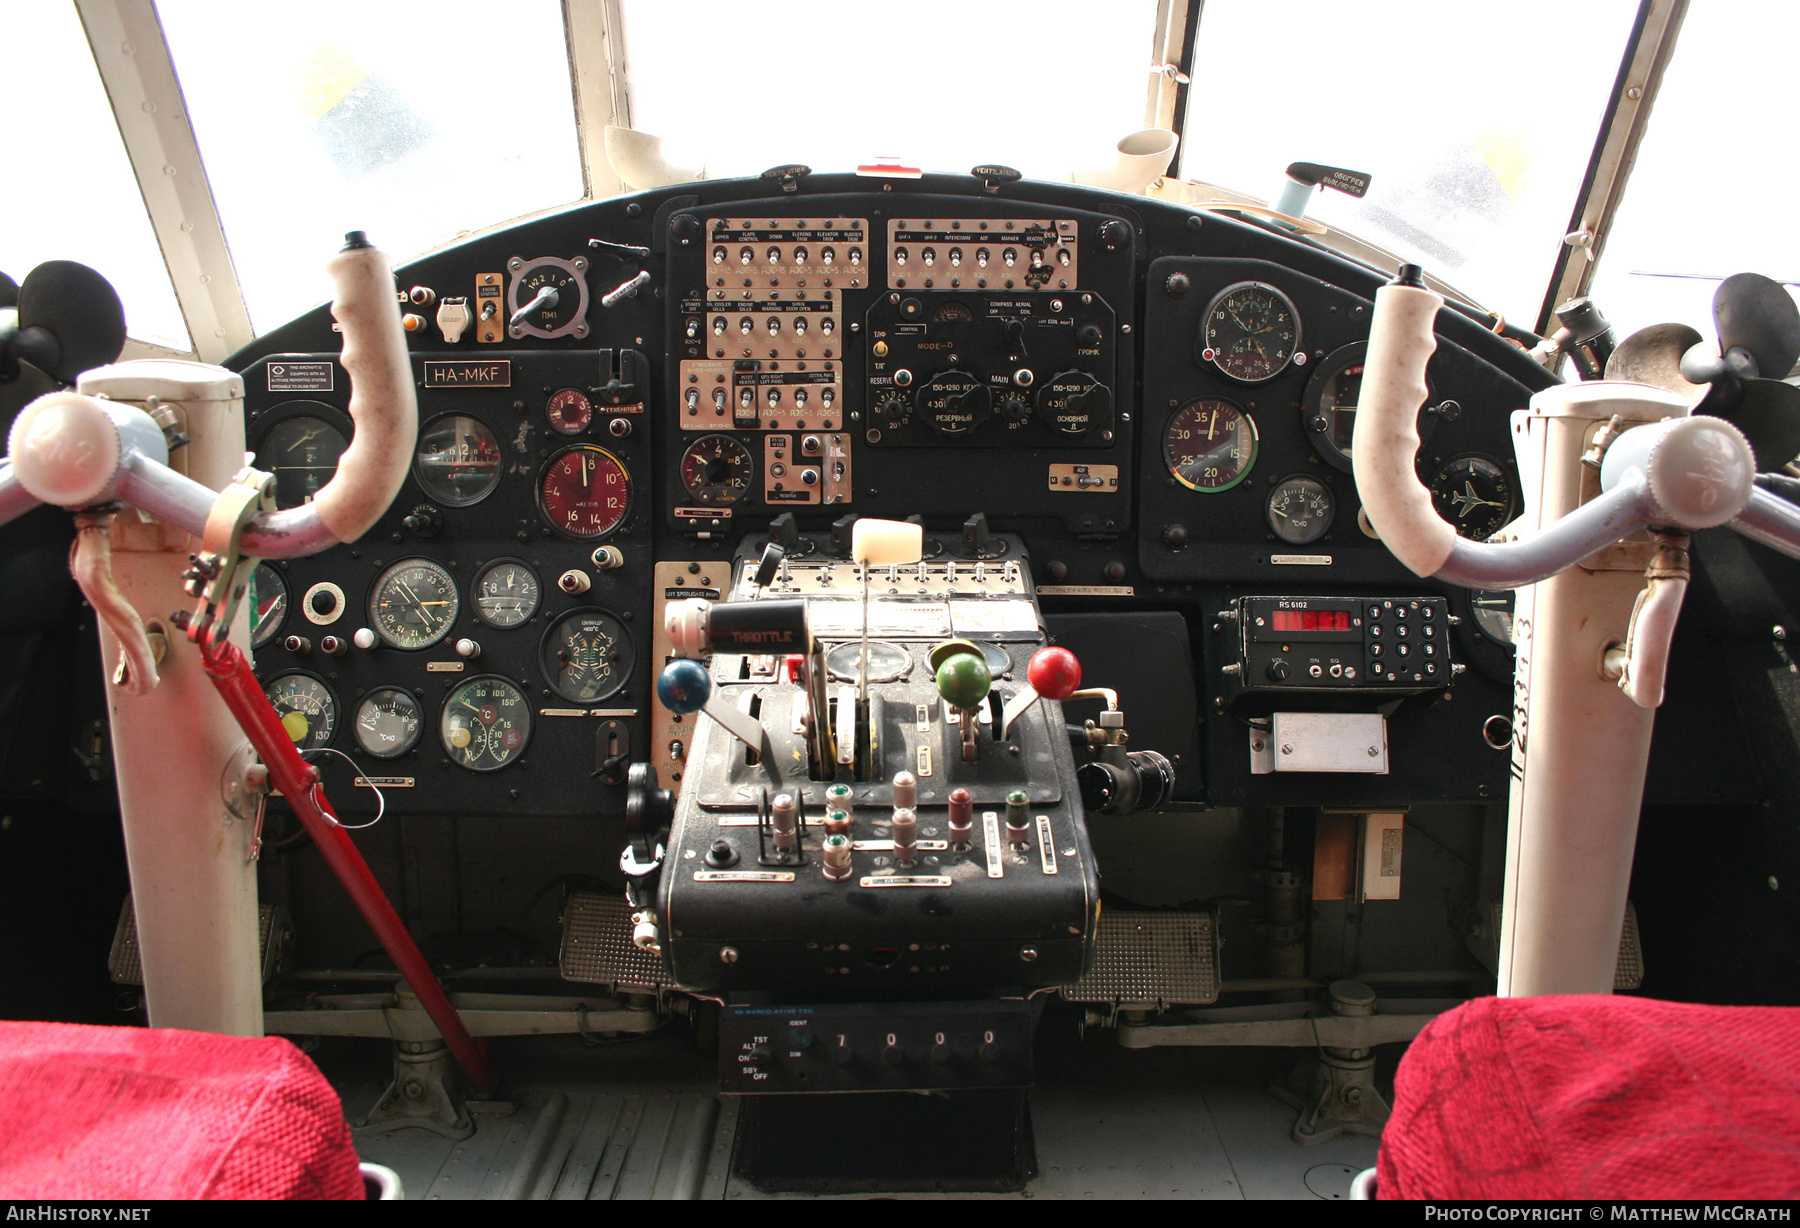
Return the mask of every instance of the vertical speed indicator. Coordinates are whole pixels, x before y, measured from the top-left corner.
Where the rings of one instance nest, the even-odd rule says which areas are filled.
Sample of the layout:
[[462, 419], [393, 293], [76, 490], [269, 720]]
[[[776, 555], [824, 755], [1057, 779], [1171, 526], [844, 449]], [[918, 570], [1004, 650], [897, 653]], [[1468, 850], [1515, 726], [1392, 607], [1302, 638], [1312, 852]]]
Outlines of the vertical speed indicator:
[[630, 508], [631, 478], [624, 465], [609, 452], [595, 445], [580, 444], [567, 447], [554, 454], [544, 468], [539, 485], [539, 509], [547, 523], [560, 534], [580, 540], [595, 540], [613, 533], [623, 522]]

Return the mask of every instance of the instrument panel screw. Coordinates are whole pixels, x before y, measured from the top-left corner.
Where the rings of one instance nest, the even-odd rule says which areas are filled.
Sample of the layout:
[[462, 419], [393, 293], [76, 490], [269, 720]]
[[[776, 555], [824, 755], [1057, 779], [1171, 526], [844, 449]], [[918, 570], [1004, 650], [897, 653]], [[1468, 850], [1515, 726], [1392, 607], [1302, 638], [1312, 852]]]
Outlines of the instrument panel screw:
[[729, 965], [734, 964], [739, 961], [739, 953], [736, 948], [728, 946], [720, 948], [719, 955], [722, 963]]
[[1023, 962], [1034, 962], [1038, 957], [1038, 951], [1036, 947], [1028, 945], [1020, 948], [1020, 957]]

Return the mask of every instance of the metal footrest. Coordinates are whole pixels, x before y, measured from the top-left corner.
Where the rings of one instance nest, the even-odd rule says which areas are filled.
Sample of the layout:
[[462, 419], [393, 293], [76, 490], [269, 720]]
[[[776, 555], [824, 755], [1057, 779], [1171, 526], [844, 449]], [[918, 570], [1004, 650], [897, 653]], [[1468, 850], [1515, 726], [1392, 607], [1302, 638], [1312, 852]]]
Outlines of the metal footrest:
[[565, 904], [560, 959], [560, 975], [567, 981], [605, 985], [622, 992], [659, 992], [671, 984], [660, 956], [637, 948], [631, 940], [632, 926], [629, 908], [622, 896], [575, 891]]
[[1097, 927], [1093, 967], [1075, 983], [1061, 987], [1060, 995], [1068, 1001], [1115, 1005], [1127, 1009], [1163, 1010], [1173, 1006], [1211, 1004], [1219, 995], [1219, 968], [1216, 921], [1213, 913], [1147, 912], [1103, 912]]
[[[141, 954], [132, 895], [128, 893], [122, 904], [108, 961], [109, 973], [115, 984], [143, 985]], [[272, 980], [282, 968], [286, 955], [292, 944], [292, 930], [284, 909], [278, 914], [277, 906], [266, 904], [259, 907], [259, 949], [264, 985]]]

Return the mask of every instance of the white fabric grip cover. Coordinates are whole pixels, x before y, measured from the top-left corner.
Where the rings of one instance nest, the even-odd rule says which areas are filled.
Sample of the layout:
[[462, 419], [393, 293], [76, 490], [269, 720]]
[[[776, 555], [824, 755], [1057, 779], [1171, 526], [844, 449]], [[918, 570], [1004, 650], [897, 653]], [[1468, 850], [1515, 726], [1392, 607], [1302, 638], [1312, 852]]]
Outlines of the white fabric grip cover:
[[922, 526], [915, 523], [864, 518], [857, 520], [852, 527], [851, 557], [854, 562], [871, 566], [881, 566], [917, 563], [922, 557]]
[[1427, 289], [1390, 285], [1378, 289], [1354, 430], [1353, 459], [1357, 492], [1371, 523], [1394, 555], [1419, 576], [1431, 576], [1447, 562], [1456, 541], [1455, 531], [1436, 513], [1427, 488], [1418, 480], [1414, 467], [1419, 441], [1415, 420], [1428, 394], [1423, 373], [1435, 346], [1433, 323], [1444, 299]]

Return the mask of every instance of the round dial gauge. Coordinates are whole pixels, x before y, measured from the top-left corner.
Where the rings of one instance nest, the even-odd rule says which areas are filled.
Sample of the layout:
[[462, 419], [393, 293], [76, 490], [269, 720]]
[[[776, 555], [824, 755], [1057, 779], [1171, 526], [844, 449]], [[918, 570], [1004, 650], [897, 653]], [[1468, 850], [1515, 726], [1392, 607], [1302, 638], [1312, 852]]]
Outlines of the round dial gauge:
[[577, 435], [588, 429], [592, 421], [593, 413], [592, 403], [586, 393], [576, 388], [565, 388], [552, 395], [546, 405], [546, 412], [549, 424], [557, 433], [570, 436]]
[[469, 506], [486, 497], [495, 487], [500, 477], [501, 459], [499, 443], [493, 432], [480, 420], [467, 415], [453, 414], [437, 417], [422, 427], [415, 456], [414, 476], [428, 496], [449, 507]]
[[508, 332], [514, 338], [527, 336], [550, 338], [568, 335], [580, 337], [587, 335], [588, 291], [585, 276], [588, 265], [584, 258], [569, 260], [552, 257], [542, 257], [528, 260], [516, 256], [508, 261], [509, 281], [507, 294]]
[[1172, 477], [1192, 490], [1209, 493], [1227, 490], [1241, 482], [1251, 470], [1260, 444], [1255, 423], [1242, 408], [1224, 398], [1199, 398], [1181, 407], [1172, 416], [1164, 432], [1164, 457]]
[[477, 574], [471, 593], [475, 615], [488, 625], [502, 629], [516, 628], [529, 620], [538, 610], [542, 594], [541, 583], [532, 568], [520, 561], [502, 559], [490, 563]]
[[1509, 649], [1514, 646], [1513, 627], [1516, 593], [1511, 590], [1470, 590], [1469, 597], [1473, 619], [1476, 626], [1487, 638]]
[[915, 400], [919, 414], [932, 429], [943, 435], [958, 436], [971, 432], [987, 420], [991, 412], [991, 393], [985, 382], [965, 372], [952, 370], [934, 375], [919, 387]]
[[755, 469], [751, 452], [741, 442], [727, 435], [715, 434], [702, 437], [688, 446], [681, 460], [681, 477], [688, 496], [697, 503], [708, 506], [723, 506], [733, 504], [746, 497], [750, 491]]
[[289, 592], [284, 578], [278, 570], [265, 561], [259, 561], [253, 572], [247, 596], [250, 608], [250, 636], [252, 649], [260, 648], [274, 639], [279, 632], [289, 606]]
[[410, 558], [392, 564], [380, 575], [370, 594], [368, 608], [371, 625], [384, 642], [392, 647], [411, 650], [428, 648], [443, 639], [451, 629], [460, 608], [455, 581], [442, 565], [424, 558]]
[[423, 713], [420, 703], [411, 692], [396, 687], [384, 687], [369, 692], [358, 705], [354, 719], [354, 733], [357, 744], [364, 753], [379, 759], [394, 759], [417, 747], [423, 728]]
[[1323, 482], [1310, 476], [1300, 475], [1284, 479], [1271, 490], [1265, 510], [1268, 523], [1277, 537], [1288, 544], [1303, 545], [1317, 541], [1331, 529], [1335, 512], [1335, 498], [1330, 488]]
[[635, 660], [631, 638], [620, 620], [608, 612], [595, 609], [576, 609], [558, 618], [547, 631], [541, 650], [541, 668], [552, 690], [564, 699], [579, 703], [597, 702], [616, 693], [629, 678]]
[[350, 444], [346, 435], [325, 418], [309, 414], [300, 414], [283, 419], [268, 431], [256, 452], [254, 463], [257, 468], [274, 473], [276, 506], [283, 509], [297, 507], [309, 502], [335, 476], [337, 463]]
[[304, 672], [291, 672], [269, 679], [264, 690], [284, 729], [299, 749], [305, 751], [328, 745], [334, 735], [337, 717], [337, 700], [323, 679]]
[[1202, 321], [1199, 338], [1200, 357], [1230, 377], [1244, 383], [1261, 383], [1276, 377], [1296, 356], [1299, 344], [1299, 316], [1290, 299], [1271, 286], [1256, 282], [1242, 282], [1227, 287], [1210, 302]]
[[440, 721], [440, 739], [451, 760], [467, 770], [482, 772], [498, 770], [518, 759], [528, 743], [531, 730], [531, 708], [518, 686], [504, 678], [490, 675], [467, 679], [449, 693]]
[[[887, 682], [903, 677], [910, 671], [912, 664], [911, 656], [904, 648], [889, 642], [871, 640], [868, 645], [870, 682]], [[839, 645], [828, 652], [826, 659], [827, 668], [832, 677], [855, 683], [861, 677], [862, 645], [859, 641]], [[999, 671], [992, 671], [997, 678]]]
[[1429, 484], [1434, 505], [1440, 516], [1451, 524], [1459, 535], [1470, 540], [1485, 541], [1514, 518], [1516, 502], [1514, 487], [1500, 464], [1485, 456], [1470, 454], [1452, 458], [1441, 466]]
[[629, 510], [631, 479], [623, 464], [607, 450], [586, 444], [569, 446], [552, 456], [543, 471], [539, 491], [540, 511], [551, 526], [564, 535], [582, 540], [603, 538], [618, 528]]
[[[1353, 472], [1352, 455], [1355, 420], [1366, 360], [1367, 343], [1359, 341], [1339, 348], [1328, 356], [1309, 380], [1302, 402], [1301, 420], [1315, 449], [1322, 459], [1344, 472]], [[1421, 440], [1428, 438], [1437, 420], [1434, 415], [1422, 412], [1418, 415], [1417, 426]]]

